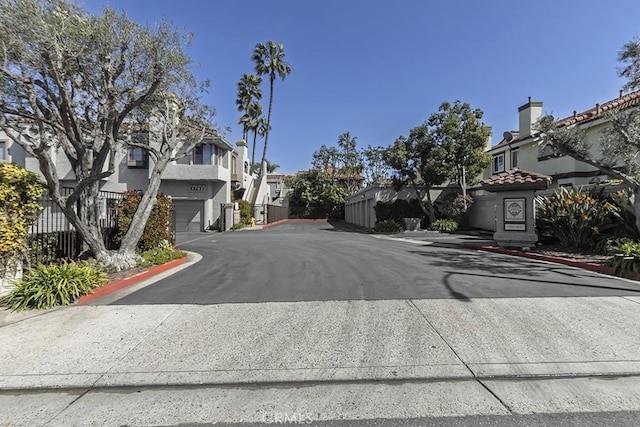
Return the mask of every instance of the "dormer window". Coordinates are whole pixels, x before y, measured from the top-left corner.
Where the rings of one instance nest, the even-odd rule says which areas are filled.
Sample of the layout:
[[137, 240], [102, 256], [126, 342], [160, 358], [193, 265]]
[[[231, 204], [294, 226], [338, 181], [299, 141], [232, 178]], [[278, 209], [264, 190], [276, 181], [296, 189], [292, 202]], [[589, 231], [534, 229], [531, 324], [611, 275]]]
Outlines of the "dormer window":
[[144, 148], [138, 147], [131, 147], [128, 151], [128, 168], [148, 168], [148, 152]]
[[517, 149], [512, 149], [511, 154], [511, 169], [518, 168], [518, 154], [519, 150], [516, 148]]
[[493, 161], [493, 173], [496, 174], [494, 173], [504, 172], [505, 168], [504, 163], [504, 153], [494, 156]]

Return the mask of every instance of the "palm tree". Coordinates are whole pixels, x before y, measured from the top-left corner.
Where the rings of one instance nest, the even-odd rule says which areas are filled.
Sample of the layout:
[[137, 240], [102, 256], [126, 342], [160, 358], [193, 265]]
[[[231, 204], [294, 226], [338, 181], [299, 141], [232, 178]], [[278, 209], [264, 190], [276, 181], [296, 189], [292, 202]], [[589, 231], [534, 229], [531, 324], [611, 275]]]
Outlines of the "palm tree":
[[292, 69], [290, 65], [284, 61], [284, 45], [280, 43], [269, 41], [265, 44], [259, 43], [254, 47], [253, 59], [255, 63], [255, 70], [258, 75], [269, 75], [270, 85], [270, 91], [266, 130], [264, 141], [264, 146], [263, 150], [262, 163], [266, 163], [266, 157], [269, 132], [271, 128], [270, 124], [271, 118], [274, 87], [274, 82], [277, 76], [284, 80], [291, 73]]
[[248, 113], [249, 107], [254, 100], [260, 100], [262, 97], [262, 92], [259, 85], [262, 83], [262, 77], [252, 74], [243, 74], [243, 75], [237, 85], [237, 95], [236, 104], [239, 111], [244, 113], [239, 120], [239, 124], [243, 125], [243, 139], [246, 141], [248, 137], [249, 128], [248, 124], [250, 119]]
[[253, 142], [251, 162], [252, 167], [255, 162], [256, 141], [259, 130], [260, 125], [261, 127], [261, 122], [263, 110], [262, 105], [257, 101], [253, 101], [249, 107], [246, 115], [248, 120], [247, 129], [253, 131]]

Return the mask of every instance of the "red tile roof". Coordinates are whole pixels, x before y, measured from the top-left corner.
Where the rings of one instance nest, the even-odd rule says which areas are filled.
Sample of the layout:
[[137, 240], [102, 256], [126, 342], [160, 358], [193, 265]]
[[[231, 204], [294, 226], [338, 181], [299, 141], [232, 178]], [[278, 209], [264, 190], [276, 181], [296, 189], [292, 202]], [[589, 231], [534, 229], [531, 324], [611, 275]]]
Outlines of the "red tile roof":
[[[576, 112], [571, 116], [558, 120], [553, 124], [558, 127], [564, 127], [576, 124], [580, 124], [595, 120], [602, 117], [605, 113], [614, 110], [622, 110], [640, 105], [640, 91], [636, 91], [619, 97], [601, 104], [597, 104], [592, 108], [580, 113]], [[502, 147], [519, 140], [519, 131], [509, 131], [513, 136], [512, 140], [508, 141], [504, 139], [490, 148], [491, 150]], [[533, 132], [531, 136], [534, 137], [538, 135], [538, 132]]]
[[513, 189], [546, 189], [551, 182], [552, 178], [548, 176], [541, 174], [518, 169], [514, 169], [499, 173], [481, 181], [481, 186], [489, 191], [501, 191]]

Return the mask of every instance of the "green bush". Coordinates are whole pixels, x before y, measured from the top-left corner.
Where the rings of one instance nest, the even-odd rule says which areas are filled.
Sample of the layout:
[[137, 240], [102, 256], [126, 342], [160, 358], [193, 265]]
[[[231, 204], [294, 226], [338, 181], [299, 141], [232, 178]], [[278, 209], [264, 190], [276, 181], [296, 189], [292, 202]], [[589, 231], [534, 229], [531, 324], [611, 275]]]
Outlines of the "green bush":
[[244, 228], [245, 226], [245, 224], [243, 223], [237, 223], [239, 224], [234, 224], [231, 228], [231, 230], [239, 230]]
[[240, 220], [242, 224], [250, 224], [250, 220], [252, 216], [251, 210], [251, 205], [249, 201], [243, 200], [238, 201], [238, 202], [240, 213]]
[[455, 232], [458, 228], [458, 224], [455, 220], [451, 219], [441, 219], [436, 221], [431, 225], [431, 229], [441, 232], [448, 233]]
[[[147, 251], [159, 247], [165, 241], [172, 241], [172, 236], [169, 229], [170, 225], [170, 207], [171, 203], [170, 198], [162, 194], [158, 194], [156, 202], [149, 217], [138, 245], [139, 250]], [[117, 207], [117, 230], [116, 241], [121, 242], [129, 228], [134, 215], [142, 198], [142, 193], [139, 191], [127, 191], [124, 194]]]
[[37, 309], [50, 308], [59, 305], [68, 305], [72, 303], [79, 297], [89, 293], [94, 289], [106, 283], [107, 278], [104, 272], [84, 261], [47, 265], [39, 264], [35, 268], [28, 270], [27, 274], [16, 283], [16, 287], [11, 293], [4, 297], [2, 301], [8, 304], [13, 311], [20, 311], [28, 308]]
[[30, 265], [55, 263], [58, 258], [58, 238], [59, 233], [55, 232], [50, 233], [34, 234], [28, 236], [28, 243], [27, 260]]
[[626, 276], [635, 274], [640, 272], [640, 242], [632, 240], [628, 238], [621, 238], [619, 239], [611, 240], [607, 243], [605, 248], [606, 254], [611, 256], [610, 264], [618, 275]]
[[165, 243], [159, 247], [145, 252], [141, 254], [141, 259], [138, 263], [138, 267], [149, 267], [155, 265], [161, 265], [176, 259], [182, 258], [186, 256], [185, 252], [177, 251], [167, 243]]
[[584, 191], [580, 188], [568, 188], [563, 187], [550, 196], [536, 196], [536, 223], [539, 233], [551, 235], [559, 240], [562, 246], [577, 248], [592, 248], [600, 238], [601, 232], [611, 226], [614, 217], [619, 216], [619, 208], [603, 195], [603, 191]]
[[413, 199], [409, 201], [400, 199], [390, 202], [377, 202], [374, 208], [377, 220], [381, 222], [388, 220], [392, 220], [399, 224], [402, 224], [402, 218], [422, 218], [425, 216], [417, 199]]
[[443, 219], [450, 219], [459, 220], [464, 215], [474, 202], [473, 198], [469, 195], [466, 196], [466, 209], [465, 206], [465, 198], [463, 194], [454, 192], [448, 194], [438, 203], [437, 210], [438, 215]]
[[404, 227], [396, 221], [389, 219], [381, 221], [377, 221], [373, 229], [374, 232], [387, 233], [396, 233], [404, 231]]

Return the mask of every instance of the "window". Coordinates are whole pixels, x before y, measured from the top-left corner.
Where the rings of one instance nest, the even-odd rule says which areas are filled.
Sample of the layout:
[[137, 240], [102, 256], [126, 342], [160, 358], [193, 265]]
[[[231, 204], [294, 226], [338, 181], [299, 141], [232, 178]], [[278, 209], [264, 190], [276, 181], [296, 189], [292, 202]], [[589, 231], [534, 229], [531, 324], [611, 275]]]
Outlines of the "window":
[[221, 147], [217, 146], [214, 146], [215, 162], [215, 164], [219, 166], [222, 165], [222, 160], [224, 155], [224, 151]]
[[148, 152], [144, 149], [140, 147], [133, 147], [128, 149], [128, 168], [144, 168], [148, 167]]
[[518, 166], [518, 149], [512, 149], [511, 154], [511, 168], [517, 168]]
[[200, 145], [195, 148], [194, 153], [194, 159], [193, 163], [200, 165], [210, 165], [212, 158], [212, 145]]
[[504, 154], [499, 154], [493, 158], [493, 173], [504, 172]]
[[7, 159], [6, 150], [6, 142], [4, 141], [0, 141], [0, 161], [4, 161]]

